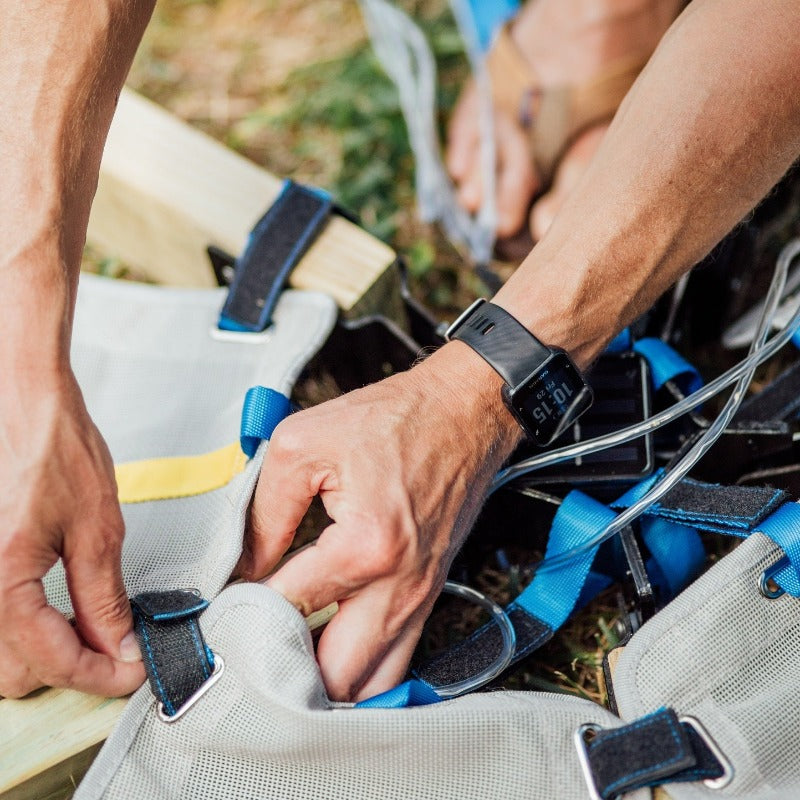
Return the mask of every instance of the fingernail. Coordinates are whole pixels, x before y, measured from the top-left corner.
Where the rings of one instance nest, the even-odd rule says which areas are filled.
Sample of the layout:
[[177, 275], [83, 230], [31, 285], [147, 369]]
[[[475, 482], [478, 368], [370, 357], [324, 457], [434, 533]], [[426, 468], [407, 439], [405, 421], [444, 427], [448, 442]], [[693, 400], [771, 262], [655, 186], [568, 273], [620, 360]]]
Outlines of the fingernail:
[[119, 660], [123, 662], [136, 662], [142, 660], [141, 653], [137, 642], [134, 633], [130, 631], [122, 640], [120, 644], [119, 655]]

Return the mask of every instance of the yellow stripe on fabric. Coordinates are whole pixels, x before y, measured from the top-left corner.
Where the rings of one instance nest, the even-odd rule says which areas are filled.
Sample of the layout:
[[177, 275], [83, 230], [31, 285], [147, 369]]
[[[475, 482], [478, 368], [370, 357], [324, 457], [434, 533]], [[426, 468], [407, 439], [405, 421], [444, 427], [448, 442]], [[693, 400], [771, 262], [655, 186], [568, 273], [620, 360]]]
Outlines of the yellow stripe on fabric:
[[158, 458], [124, 463], [115, 466], [119, 503], [133, 503], [198, 495], [223, 487], [244, 470], [248, 459], [237, 442], [215, 451], [200, 455]]

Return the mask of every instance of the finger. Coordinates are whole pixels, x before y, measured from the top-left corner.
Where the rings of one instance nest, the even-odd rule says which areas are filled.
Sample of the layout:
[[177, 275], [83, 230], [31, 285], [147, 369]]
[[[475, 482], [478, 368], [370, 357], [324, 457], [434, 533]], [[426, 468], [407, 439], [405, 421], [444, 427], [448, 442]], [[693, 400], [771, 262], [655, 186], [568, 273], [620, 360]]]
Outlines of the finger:
[[107, 696], [115, 696], [129, 693], [141, 685], [145, 677], [142, 662], [123, 662], [89, 648], [80, 639], [77, 632], [58, 611], [47, 605], [41, 585], [38, 581], [30, 581], [20, 585], [15, 593], [15, 613], [6, 617], [4, 636], [14, 656], [29, 666], [32, 674], [41, 684], [66, 688]]
[[348, 701], [365, 698], [389, 689], [398, 684], [404, 676], [413, 651], [417, 628], [408, 630], [393, 610], [391, 597], [373, 586], [341, 604], [339, 611], [321, 635], [317, 648], [317, 657], [323, 681], [329, 696], [333, 700]]
[[456, 182], [461, 182], [471, 169], [475, 154], [475, 150], [480, 138], [478, 110], [478, 97], [474, 84], [469, 83], [461, 94], [452, 115], [448, 128], [448, 140], [446, 156], [446, 165], [449, 172]]
[[257, 485], [245, 537], [244, 551], [237, 570], [246, 579], [255, 580], [264, 576], [275, 566], [291, 544], [297, 529], [318, 490], [321, 479], [312, 482], [309, 463], [301, 456], [302, 451], [290, 442], [285, 443], [278, 433], [280, 426], [272, 439], [266, 453]]
[[459, 204], [465, 209], [471, 213], [476, 213], [480, 207], [483, 195], [483, 178], [480, 160], [479, 145], [477, 142], [473, 151], [474, 157], [459, 186], [457, 195]]
[[367, 699], [397, 686], [405, 677], [423, 628], [425, 615], [417, 615], [414, 622], [410, 622], [381, 659], [371, 675], [363, 681], [354, 698], [356, 702]]
[[524, 224], [530, 201], [539, 187], [539, 181], [532, 161], [526, 136], [505, 114], [496, 114], [495, 119], [497, 138], [498, 166], [496, 191], [497, 203], [497, 234], [501, 237], [511, 236], [520, 230]]
[[75, 614], [76, 627], [81, 637], [93, 649], [123, 662], [134, 662], [142, 659], [133, 633], [133, 620], [121, 569], [121, 551], [125, 527], [117, 502], [110, 502], [94, 516], [92, 529], [74, 531], [72, 536], [65, 537], [63, 559], [67, 583]]
[[29, 668], [6, 647], [0, 644], [0, 697], [6, 697], [17, 698], [22, 697], [43, 685], [31, 672]]
[[351, 547], [340, 537], [337, 525], [333, 524], [326, 529], [314, 545], [307, 548], [290, 559], [267, 581], [267, 585], [282, 594], [306, 616], [333, 603], [347, 598], [377, 576], [379, 570], [370, 564], [370, 558], [357, 548]]
[[559, 199], [555, 192], [551, 190], [536, 201], [531, 210], [529, 220], [530, 231], [534, 241], [540, 241], [549, 229], [555, 217], [559, 205]]

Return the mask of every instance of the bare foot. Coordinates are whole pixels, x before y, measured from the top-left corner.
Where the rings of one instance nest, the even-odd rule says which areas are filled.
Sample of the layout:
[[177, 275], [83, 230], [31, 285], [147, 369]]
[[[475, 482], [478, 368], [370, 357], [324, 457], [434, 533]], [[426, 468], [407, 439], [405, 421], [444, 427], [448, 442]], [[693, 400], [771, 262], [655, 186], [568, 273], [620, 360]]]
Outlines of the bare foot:
[[[648, 58], [686, 0], [529, 0], [512, 26], [511, 37], [542, 88], [586, 85], [615, 63], [623, 59]], [[538, 174], [531, 155], [529, 134], [509, 110], [495, 107], [495, 122], [497, 162], [497, 235], [504, 238], [518, 231], [525, 224], [532, 198], [545, 187], [542, 175]], [[472, 213], [479, 208], [482, 195], [479, 154], [478, 102], [474, 86], [470, 83], [465, 88], [455, 110], [448, 130], [447, 167], [457, 185], [459, 202]]]

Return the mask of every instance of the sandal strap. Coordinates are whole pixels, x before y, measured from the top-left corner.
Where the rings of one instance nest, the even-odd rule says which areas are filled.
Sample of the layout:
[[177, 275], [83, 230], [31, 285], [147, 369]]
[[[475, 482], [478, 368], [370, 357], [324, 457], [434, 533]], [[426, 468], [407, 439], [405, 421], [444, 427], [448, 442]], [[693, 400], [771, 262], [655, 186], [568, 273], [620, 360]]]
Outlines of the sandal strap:
[[506, 24], [498, 31], [487, 58], [495, 107], [503, 111], [528, 132], [532, 157], [543, 180], [548, 181], [552, 177], [557, 161], [577, 134], [594, 124], [611, 119], [649, 57], [640, 55], [616, 61], [595, 78], [579, 86], [542, 87], [535, 72], [524, 58], [511, 35], [510, 24]]

